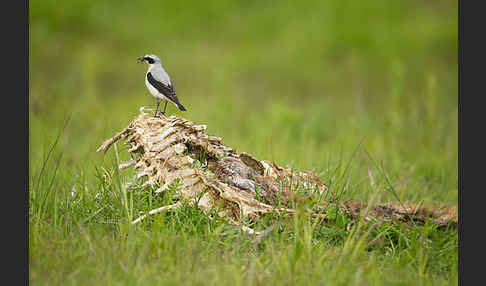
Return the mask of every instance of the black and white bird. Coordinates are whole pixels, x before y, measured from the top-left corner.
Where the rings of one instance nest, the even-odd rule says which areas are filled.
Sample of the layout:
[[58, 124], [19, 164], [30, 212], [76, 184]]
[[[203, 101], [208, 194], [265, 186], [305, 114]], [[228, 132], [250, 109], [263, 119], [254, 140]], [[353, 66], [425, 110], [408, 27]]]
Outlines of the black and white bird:
[[137, 59], [138, 63], [146, 61], [149, 66], [145, 78], [145, 83], [148, 89], [152, 95], [156, 98], [157, 103], [157, 107], [154, 118], [157, 114], [158, 110], [161, 100], [165, 101], [164, 111], [161, 113], [165, 115], [167, 104], [169, 102], [173, 103], [176, 106], [182, 111], [186, 111], [183, 105], [179, 103], [175, 90], [172, 84], [169, 76], [162, 66], [160, 59], [156, 55], [148, 54]]

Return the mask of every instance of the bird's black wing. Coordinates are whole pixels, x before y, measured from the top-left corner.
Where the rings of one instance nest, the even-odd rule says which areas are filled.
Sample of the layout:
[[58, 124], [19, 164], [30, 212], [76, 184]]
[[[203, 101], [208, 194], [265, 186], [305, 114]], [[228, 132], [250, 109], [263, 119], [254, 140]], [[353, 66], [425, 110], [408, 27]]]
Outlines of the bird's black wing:
[[147, 74], [147, 79], [150, 84], [169, 99], [175, 102], [179, 101], [177, 99], [175, 90], [172, 85], [166, 85], [163, 83], [155, 79], [149, 71]]
[[180, 104], [178, 99], [176, 95], [176, 92], [172, 85], [165, 85], [165, 84], [161, 82], [156, 80], [150, 72], [148, 72], [147, 75], [147, 79], [150, 84], [171, 101], [177, 105], [180, 110], [185, 111], [186, 109]]

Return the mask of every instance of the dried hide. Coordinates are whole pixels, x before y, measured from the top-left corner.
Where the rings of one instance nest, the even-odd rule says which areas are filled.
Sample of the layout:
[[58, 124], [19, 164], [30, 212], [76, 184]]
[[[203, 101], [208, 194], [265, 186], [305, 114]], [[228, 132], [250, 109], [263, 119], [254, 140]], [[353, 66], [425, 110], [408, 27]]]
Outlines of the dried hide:
[[[144, 185], [156, 188], [156, 193], [164, 192], [174, 182], [179, 182], [175, 195], [179, 202], [173, 205], [163, 207], [150, 211], [149, 215], [179, 207], [182, 200], [193, 204], [206, 213], [214, 207], [222, 210], [217, 214], [226, 218], [232, 223], [237, 225], [245, 218], [256, 219], [265, 213], [273, 211], [290, 214], [295, 212], [287, 206], [290, 200], [303, 200], [304, 196], [294, 190], [298, 187], [312, 190], [322, 194], [327, 188], [313, 172], [295, 172], [267, 161], [261, 161], [244, 152], [239, 154], [232, 148], [222, 143], [222, 139], [205, 133], [206, 126], [196, 124], [183, 118], [173, 115], [169, 117], [153, 117], [152, 113], [147, 113], [142, 106], [141, 113], [126, 128], [102, 144], [97, 151], [107, 151], [113, 143], [121, 139], [130, 146], [128, 152], [132, 154], [132, 159], [119, 165], [119, 170], [134, 166], [138, 172], [137, 178], [146, 177]], [[375, 218], [407, 220], [418, 217], [424, 222], [427, 217], [441, 224], [445, 224], [451, 221], [457, 225], [457, 218], [448, 212], [427, 212], [413, 208], [403, 209], [389, 205], [379, 205], [372, 208], [370, 214]], [[353, 218], [359, 214], [364, 204], [352, 202], [340, 204]], [[148, 215], [144, 215], [132, 222], [137, 223]], [[254, 233], [252, 229], [245, 228], [249, 233]], [[316, 210], [324, 210], [322, 206]], [[321, 211], [318, 215], [323, 215]]]

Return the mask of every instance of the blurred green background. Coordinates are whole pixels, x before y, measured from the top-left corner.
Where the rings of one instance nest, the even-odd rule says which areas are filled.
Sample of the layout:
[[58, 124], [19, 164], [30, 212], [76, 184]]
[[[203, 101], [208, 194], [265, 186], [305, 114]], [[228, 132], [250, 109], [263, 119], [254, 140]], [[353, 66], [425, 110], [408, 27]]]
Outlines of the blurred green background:
[[[457, 203], [458, 122], [457, 85], [457, 1], [390, 1], [380, 0], [358, 1], [339, 0], [333, 1], [101, 1], [74, 0], [69, 1], [30, 1], [29, 113], [30, 173], [36, 175], [54, 139], [62, 131], [59, 149], [63, 155], [59, 187], [71, 188], [73, 178], [83, 174], [88, 182], [93, 180], [94, 167], [105, 164], [104, 155], [94, 152], [101, 143], [125, 127], [138, 113], [141, 106], [155, 108], [155, 102], [144, 85], [146, 66], [136, 63], [136, 58], [149, 53], [157, 54], [170, 75], [181, 103], [189, 110], [183, 114], [170, 105], [167, 113], [181, 115], [198, 123], [208, 125], [208, 133], [223, 137], [226, 144], [264, 159], [301, 169], [314, 169], [323, 176], [337, 164], [351, 161], [351, 187], [346, 196], [353, 198], [367, 198], [370, 189], [359, 184], [375, 176], [369, 156], [382, 165], [402, 199], [410, 201]], [[385, 191], [383, 200], [393, 200]]]

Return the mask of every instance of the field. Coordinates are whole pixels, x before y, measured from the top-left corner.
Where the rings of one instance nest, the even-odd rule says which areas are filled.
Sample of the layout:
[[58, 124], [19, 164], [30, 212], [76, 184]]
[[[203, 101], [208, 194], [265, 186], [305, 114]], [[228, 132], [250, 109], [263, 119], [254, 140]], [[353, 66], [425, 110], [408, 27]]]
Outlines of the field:
[[[135, 63], [138, 56], [150, 53], [157, 54], [171, 77], [181, 102], [189, 111], [182, 113], [170, 104], [168, 112], [208, 126], [208, 133], [224, 138], [226, 144], [257, 157], [300, 170], [314, 170], [333, 192], [339, 192], [344, 199], [385, 202], [407, 202], [435, 208], [457, 204], [458, 172], [457, 3], [453, 1], [299, 1], [278, 3], [269, 1], [30, 1], [29, 108], [29, 280], [32, 285], [424, 285], [457, 285], [458, 242], [456, 229], [399, 224], [370, 225], [366, 223], [349, 224], [344, 217], [337, 216], [334, 225], [321, 225], [304, 215], [283, 219], [276, 230], [259, 243], [252, 243], [252, 238], [221, 220], [209, 220], [205, 215], [189, 206], [175, 212], [158, 215], [140, 225], [131, 226], [130, 218], [167, 203], [167, 196], [154, 196], [150, 189], [139, 188], [128, 194], [128, 203], [118, 199], [127, 183], [136, 183], [133, 169], [117, 172], [116, 161], [130, 158], [121, 143], [105, 155], [95, 152], [101, 143], [125, 127], [139, 112], [141, 106], [156, 107], [144, 84], [145, 65]], [[266, 228], [272, 222], [264, 220], [253, 226], [258, 229]]]

